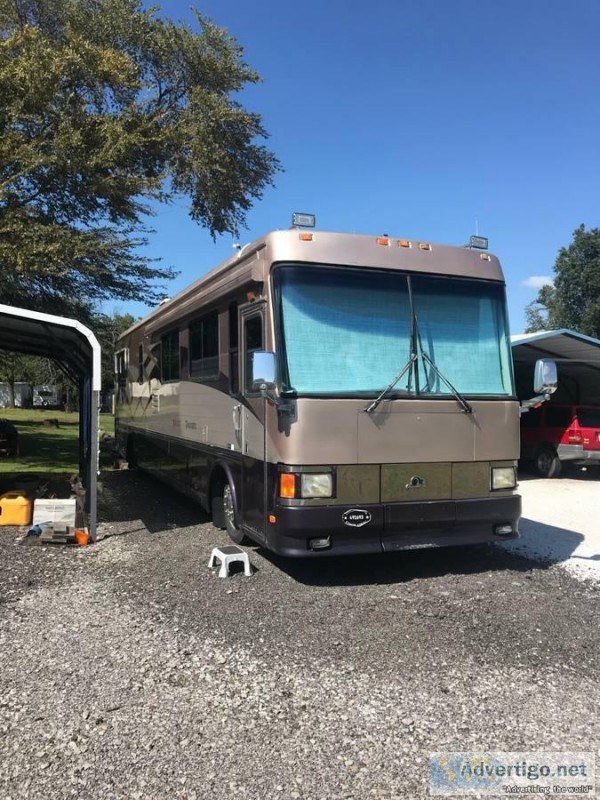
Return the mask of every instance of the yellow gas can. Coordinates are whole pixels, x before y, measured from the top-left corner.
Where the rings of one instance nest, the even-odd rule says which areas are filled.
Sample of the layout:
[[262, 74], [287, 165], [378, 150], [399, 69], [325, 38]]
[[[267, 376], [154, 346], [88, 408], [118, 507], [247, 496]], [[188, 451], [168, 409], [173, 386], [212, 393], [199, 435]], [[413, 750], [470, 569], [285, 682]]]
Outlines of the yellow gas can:
[[32, 516], [32, 502], [22, 490], [13, 490], [0, 495], [0, 525], [12, 525], [17, 526], [30, 525]]

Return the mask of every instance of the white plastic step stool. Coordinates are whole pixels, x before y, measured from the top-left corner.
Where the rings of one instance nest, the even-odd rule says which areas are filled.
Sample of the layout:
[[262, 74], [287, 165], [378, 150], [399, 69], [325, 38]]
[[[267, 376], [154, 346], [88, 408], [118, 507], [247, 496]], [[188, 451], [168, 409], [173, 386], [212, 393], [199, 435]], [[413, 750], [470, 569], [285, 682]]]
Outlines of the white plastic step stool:
[[252, 575], [252, 571], [247, 553], [240, 548], [234, 545], [217, 547], [212, 550], [208, 566], [212, 568], [217, 560], [220, 562], [219, 578], [227, 578], [229, 575], [229, 564], [236, 562], [241, 562], [244, 566], [244, 575], [248, 577]]

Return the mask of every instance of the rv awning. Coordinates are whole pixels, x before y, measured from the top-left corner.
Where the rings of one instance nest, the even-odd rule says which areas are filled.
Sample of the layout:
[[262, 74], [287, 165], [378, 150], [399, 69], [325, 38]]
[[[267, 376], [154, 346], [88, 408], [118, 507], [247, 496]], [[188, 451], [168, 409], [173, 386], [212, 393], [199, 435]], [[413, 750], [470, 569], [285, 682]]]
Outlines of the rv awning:
[[545, 358], [554, 360], [557, 364], [559, 382], [557, 391], [552, 400], [558, 402], [570, 402], [588, 404], [600, 404], [600, 340], [566, 329], [511, 336], [512, 353], [519, 396], [524, 396], [532, 391], [531, 382], [534, 362], [538, 359]]
[[101, 385], [101, 367], [100, 346], [94, 334], [86, 327], [75, 320], [0, 304], [0, 349], [48, 358], [57, 362], [80, 386], [80, 410], [79, 443], [81, 477], [86, 493], [86, 508], [90, 538], [95, 541], [97, 517], [97, 478], [99, 458], [98, 436], [99, 432], [99, 401]]

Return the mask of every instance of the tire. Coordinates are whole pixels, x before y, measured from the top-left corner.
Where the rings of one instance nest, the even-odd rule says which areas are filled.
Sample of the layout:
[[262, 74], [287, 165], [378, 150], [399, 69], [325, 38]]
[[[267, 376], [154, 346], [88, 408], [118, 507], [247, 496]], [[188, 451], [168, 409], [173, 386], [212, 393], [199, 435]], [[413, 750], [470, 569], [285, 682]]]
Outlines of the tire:
[[556, 451], [552, 446], [545, 446], [538, 451], [534, 461], [534, 469], [537, 475], [546, 478], [555, 478], [559, 476], [561, 472], [561, 463]]
[[235, 544], [240, 545], [249, 542], [242, 530], [237, 527], [235, 519], [235, 512], [233, 500], [233, 495], [230, 484], [227, 482], [223, 488], [222, 501], [223, 499], [223, 513], [225, 528], [229, 536]]

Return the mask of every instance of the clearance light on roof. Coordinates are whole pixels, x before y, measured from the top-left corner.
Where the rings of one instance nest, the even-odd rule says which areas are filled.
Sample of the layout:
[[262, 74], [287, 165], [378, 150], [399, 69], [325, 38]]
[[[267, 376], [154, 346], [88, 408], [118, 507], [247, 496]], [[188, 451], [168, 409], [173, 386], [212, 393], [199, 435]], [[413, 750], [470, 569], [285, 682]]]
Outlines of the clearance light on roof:
[[304, 241], [313, 241], [314, 239], [314, 233], [303, 232], [299, 234], [299, 240]]
[[480, 259], [486, 261], [490, 262], [491, 261], [491, 257], [489, 254], [485, 253], [480, 253]]
[[419, 249], [425, 251], [431, 251], [432, 248], [430, 244], [425, 242], [420, 242], [419, 245]]
[[390, 241], [389, 237], [385, 236], [381, 237], [376, 238], [376, 244], [383, 246], [390, 246]]
[[408, 240], [401, 239], [397, 241], [397, 246], [405, 248], [411, 248], [411, 242]]

